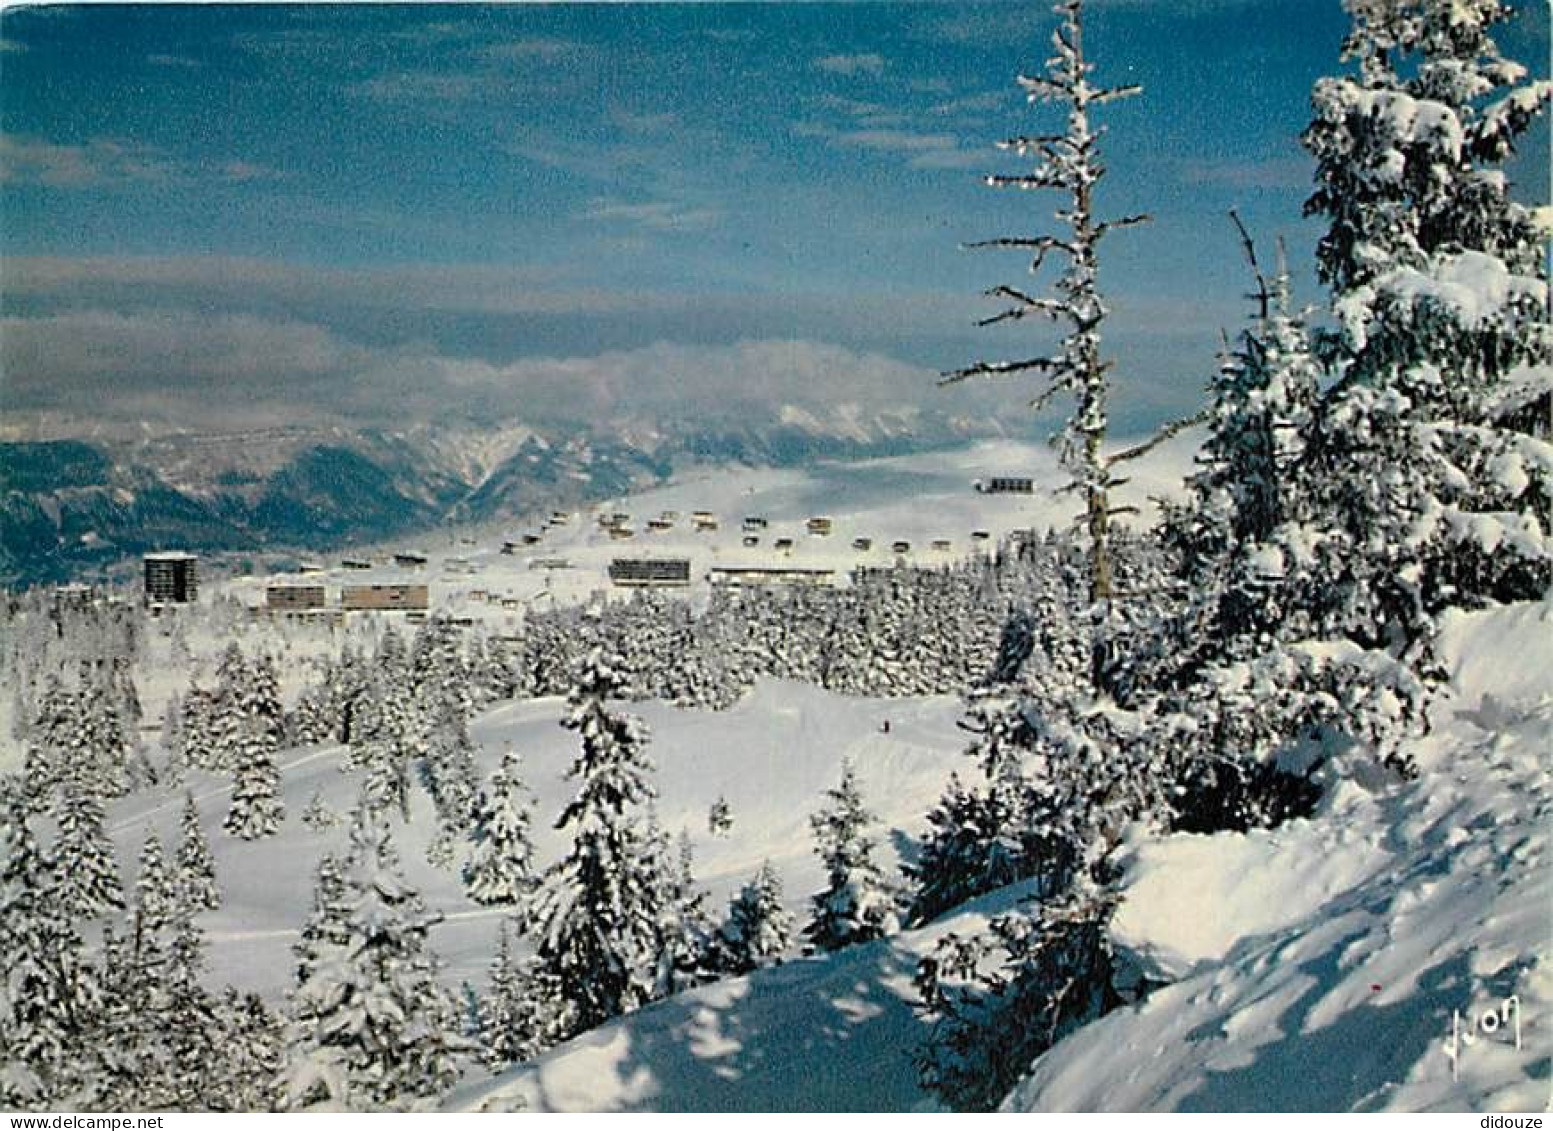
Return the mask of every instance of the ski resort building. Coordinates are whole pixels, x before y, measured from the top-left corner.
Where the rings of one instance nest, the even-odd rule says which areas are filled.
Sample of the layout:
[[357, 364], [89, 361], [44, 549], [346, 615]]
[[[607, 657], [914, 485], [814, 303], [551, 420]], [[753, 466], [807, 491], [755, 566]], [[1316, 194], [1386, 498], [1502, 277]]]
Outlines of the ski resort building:
[[342, 608], [351, 611], [426, 611], [429, 607], [429, 587], [424, 584], [382, 583], [343, 586], [341, 597]]
[[994, 476], [986, 480], [977, 480], [974, 485], [977, 491], [986, 494], [1000, 494], [1007, 493], [1033, 495], [1033, 478], [1027, 477]]
[[708, 578], [713, 585], [740, 587], [786, 584], [817, 585], [829, 585], [834, 583], [836, 571], [830, 568], [812, 567], [747, 565], [743, 566], [713, 566], [708, 573]]
[[300, 613], [324, 608], [326, 601], [326, 592], [324, 585], [276, 584], [266, 587], [266, 607], [273, 613], [287, 614]]
[[144, 574], [144, 594], [146, 605], [154, 607], [169, 604], [181, 604], [193, 602], [197, 597], [197, 556], [184, 552], [147, 553], [143, 558]]
[[617, 586], [626, 587], [659, 587], [688, 586], [690, 582], [690, 562], [688, 558], [619, 558], [611, 560], [608, 571], [611, 582]]

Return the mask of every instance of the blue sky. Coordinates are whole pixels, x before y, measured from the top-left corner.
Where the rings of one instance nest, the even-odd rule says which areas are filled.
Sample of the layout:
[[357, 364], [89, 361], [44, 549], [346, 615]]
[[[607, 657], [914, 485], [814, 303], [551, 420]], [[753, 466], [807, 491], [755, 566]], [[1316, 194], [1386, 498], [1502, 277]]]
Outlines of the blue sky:
[[[1042, 3], [916, 4], [8, 8], [0, 18], [0, 235], [6, 396], [16, 415], [54, 413], [57, 428], [98, 417], [234, 426], [298, 415], [373, 422], [387, 402], [430, 417], [596, 416], [643, 410], [693, 415], [728, 398], [747, 408], [790, 400], [902, 401], [953, 409], [934, 372], [1029, 347], [1039, 328], [975, 330], [982, 288], [1021, 278], [1019, 261], [960, 250], [962, 241], [1042, 229], [1052, 200], [982, 188], [979, 175], [1010, 168], [990, 143], [1052, 119], [1024, 103], [1013, 76], [1041, 66], [1053, 20]], [[1315, 230], [1299, 217], [1310, 169], [1297, 144], [1314, 78], [1335, 71], [1345, 20], [1337, 0], [1101, 0], [1090, 13], [1090, 45], [1103, 81], [1144, 83], [1146, 96], [1108, 110], [1106, 209], [1154, 213], [1153, 226], [1112, 240], [1103, 266], [1122, 378], [1117, 421], [1131, 431], [1196, 402], [1222, 328], [1235, 329], [1246, 280], [1226, 210], [1237, 205], [1262, 241], [1285, 235], [1301, 262]], [[1537, 7], [1504, 41], [1512, 56], [1546, 65], [1546, 12]], [[1024, 387], [985, 391], [1018, 423]], [[1546, 163], [1514, 174], [1543, 185]]]

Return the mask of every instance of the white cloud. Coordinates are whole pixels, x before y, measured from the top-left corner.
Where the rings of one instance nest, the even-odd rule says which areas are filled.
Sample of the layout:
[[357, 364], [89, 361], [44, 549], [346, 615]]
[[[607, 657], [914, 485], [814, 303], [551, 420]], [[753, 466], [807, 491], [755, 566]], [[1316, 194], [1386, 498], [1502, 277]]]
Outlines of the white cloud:
[[159, 150], [142, 144], [106, 138], [93, 139], [84, 144], [57, 144], [30, 138], [0, 135], [0, 182], [35, 183], [58, 188], [82, 188], [122, 182], [166, 180], [176, 172], [176, 166]]
[[569, 286], [554, 270], [518, 265], [463, 264], [349, 268], [327, 268], [240, 257], [8, 257], [5, 264], [4, 292], [49, 304], [112, 309], [141, 308], [150, 303], [185, 309], [198, 303], [208, 309], [283, 306], [323, 311], [340, 307], [416, 311], [518, 315], [600, 313], [662, 309], [673, 304], [664, 296], [631, 291]]
[[224, 181], [249, 181], [279, 177], [278, 171], [244, 160], [230, 160], [207, 168], [177, 160], [154, 146], [102, 137], [80, 144], [58, 144], [31, 138], [0, 135], [0, 182], [38, 184], [59, 189], [86, 189], [140, 182], [192, 181], [207, 175]]
[[957, 136], [943, 132], [924, 132], [894, 128], [837, 129], [813, 123], [799, 122], [791, 127], [797, 136], [822, 137], [835, 147], [858, 149], [878, 153], [894, 154], [903, 158], [909, 167], [924, 169], [961, 169], [978, 168], [986, 164], [986, 157], [977, 152], [963, 148]]
[[838, 54], [819, 57], [812, 60], [813, 66], [824, 72], [846, 76], [855, 76], [864, 74], [877, 76], [882, 74], [886, 66], [886, 60], [878, 53], [862, 53], [858, 54]]
[[536, 423], [599, 424], [693, 419], [734, 424], [777, 415], [785, 404], [823, 413], [840, 402], [893, 411], [934, 397], [933, 374], [886, 356], [808, 340], [749, 340], [726, 345], [659, 344], [583, 357], [538, 357], [506, 362], [449, 354], [424, 344], [367, 346], [314, 323], [245, 315], [206, 315], [189, 311], [124, 313], [84, 310], [39, 317], [8, 317], [0, 321], [0, 354], [8, 379], [8, 396], [17, 415], [62, 414], [108, 421], [149, 418], [180, 426], [212, 426], [257, 415], [273, 420], [379, 423], [397, 420], [520, 419]]
[[582, 214], [583, 219], [606, 223], [621, 223], [659, 232], [680, 232], [702, 230], [715, 226], [723, 214], [717, 209], [687, 206], [665, 201], [655, 201], [630, 203], [595, 200]]
[[555, 60], [579, 53], [587, 48], [575, 41], [551, 37], [530, 37], [511, 40], [482, 47], [476, 53], [485, 58], [496, 60]]
[[1000, 109], [1009, 110], [1017, 107], [1023, 99], [1011, 83], [1006, 91], [991, 91], [979, 94], [963, 96], [940, 103], [931, 108], [931, 113], [938, 116], [947, 116], [982, 115], [986, 112]]

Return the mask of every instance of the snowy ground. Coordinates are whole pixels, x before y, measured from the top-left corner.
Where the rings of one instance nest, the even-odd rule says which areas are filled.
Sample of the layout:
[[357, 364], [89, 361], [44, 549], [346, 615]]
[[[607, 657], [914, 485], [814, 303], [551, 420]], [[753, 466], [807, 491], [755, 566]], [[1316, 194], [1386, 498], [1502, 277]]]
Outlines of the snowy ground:
[[[1077, 1032], [1048, 1054], [1008, 1102], [1013, 1110], [1431, 1108], [1462, 1110], [1542, 1108], [1549, 1098], [1553, 979], [1549, 972], [1548, 751], [1553, 748], [1553, 602], [1448, 617], [1441, 647], [1453, 679], [1433, 707], [1433, 732], [1412, 749], [1423, 776], [1400, 787], [1353, 759], [1314, 817], [1268, 832], [1139, 840], [1132, 847], [1114, 939], [1136, 967], [1167, 984], [1144, 1001]], [[477, 1069], [447, 1100], [453, 1109], [910, 1110], [933, 1106], [916, 1085], [909, 1055], [926, 1030], [912, 1008], [911, 972], [939, 935], [1017, 901], [1011, 889], [928, 929], [697, 990], [643, 1010], [491, 1079]], [[869, 806], [881, 816], [881, 855], [893, 867], [963, 755], [955, 699], [861, 700], [769, 680], [725, 714], [636, 704], [651, 728], [663, 827], [690, 832], [712, 911], [768, 857], [783, 875], [788, 906], [800, 915], [821, 881], [806, 822], [847, 755], [856, 762]], [[763, 539], [795, 537], [794, 564], [856, 564], [851, 538], [951, 538], [962, 553], [965, 533], [1063, 521], [1068, 499], [975, 495], [970, 479], [1051, 459], [1043, 449], [984, 444], [976, 449], [802, 472], [772, 471], [689, 479], [614, 506], [640, 519], [678, 510], [678, 526], [658, 536], [664, 554], [699, 545], [696, 571], [738, 551], [738, 519], [758, 513], [772, 522]], [[282, 760], [287, 819], [280, 836], [250, 844], [221, 831], [230, 787], [217, 776], [191, 776], [228, 902], [206, 918], [213, 978], [279, 998], [291, 984], [291, 945], [310, 904], [313, 863], [344, 831], [314, 832], [299, 819], [315, 793], [343, 812], [358, 784], [340, 770], [340, 748], [291, 751]], [[473, 725], [486, 773], [509, 746], [523, 753], [542, 859], [560, 852], [551, 824], [570, 792], [564, 777], [576, 739], [557, 725], [563, 705], [552, 699], [499, 706]], [[411, 822], [394, 830], [411, 880], [446, 920], [432, 934], [450, 985], [485, 983], [498, 912], [469, 903], [457, 878], [424, 862], [430, 807], [418, 792]], [[337, 634], [230, 615], [196, 620], [186, 646], [205, 669], [230, 635], [281, 654], [287, 699], [306, 682], [310, 657], [340, 645]], [[526, 562], [464, 532], [429, 550], [434, 604], [476, 610], [469, 589], [540, 584]], [[658, 543], [611, 543], [586, 514], [550, 529], [536, 554], [567, 556], [579, 564], [550, 589], [557, 600], [581, 599], [602, 585], [608, 558]], [[156, 629], [136, 675], [149, 722], [187, 681], [187, 659]], [[180, 802], [128, 798], [109, 814], [127, 873], [150, 826], [172, 842]], [[1183, 446], [1133, 482], [1135, 500], [1157, 492], [1184, 467]], [[719, 795], [729, 800], [735, 824], [726, 838], [708, 833], [706, 811]], [[695, 509], [715, 510], [723, 526], [714, 536], [683, 529]], [[812, 513], [836, 519], [831, 538], [806, 538], [801, 524]], [[239, 579], [208, 591], [257, 599], [262, 579]], [[467, 557], [477, 573], [443, 576], [450, 557]], [[346, 631], [369, 634], [392, 618], [366, 617]]]
[[[1449, 618], [1442, 642], [1455, 679], [1432, 713], [1437, 730], [1415, 746], [1423, 776], [1397, 792], [1372, 793], [1356, 782], [1333, 791], [1320, 815], [1265, 834], [1172, 838], [1140, 850], [1118, 926], [1120, 941], [1178, 980], [1136, 1008], [1118, 1012], [1078, 1033], [1047, 1056], [1008, 1104], [1014, 1110], [1342, 1110], [1542, 1110], [1549, 1103], [1553, 1024], [1548, 836], [1553, 800], [1547, 760], [1553, 736], [1553, 602]], [[1477, 1020], [1518, 998], [1519, 1049], [1513, 1022], [1469, 1045]], [[1458, 1015], [1463, 1038], [1454, 1058], [1445, 1051]]]
[[[1547, 836], [1551, 795], [1546, 755], [1553, 746], [1553, 603], [1450, 618], [1442, 644], [1455, 679], [1434, 710], [1436, 731], [1414, 749], [1424, 774], [1401, 788], [1356, 769], [1313, 818], [1252, 835], [1178, 836], [1136, 846], [1115, 937], [1150, 973], [1173, 984], [1075, 1034], [1049, 1053], [1009, 1101], [1010, 1110], [1142, 1110], [1541, 1109], [1548, 1102], [1553, 993], [1549, 967]], [[912, 968], [943, 931], [969, 925], [958, 916], [921, 931], [685, 994], [590, 1033], [489, 1084], [470, 1083], [450, 1099], [454, 1108], [487, 1110], [912, 1109], [931, 1105], [915, 1086], [908, 1053], [925, 1031], [910, 1009]], [[1446, 1046], [1456, 1014], [1465, 1031], [1513, 996], [1519, 1004], [1520, 1048], [1509, 1025], [1458, 1048], [1455, 1077]], [[1004, 891], [987, 902], [1006, 905], [1017, 893]]]
[[[671, 834], [688, 831], [695, 849], [697, 876], [712, 894], [712, 909], [720, 915], [729, 896], [769, 858], [781, 873], [790, 907], [800, 912], [808, 895], [824, 886], [813, 852], [808, 816], [838, 779], [841, 758], [853, 758], [868, 802], [880, 818], [880, 860], [893, 866], [905, 837], [918, 830], [966, 742], [955, 725], [959, 702], [951, 697], [885, 701], [845, 698], [803, 685], [763, 682], [732, 710], [720, 713], [683, 711], [659, 704], [633, 704], [653, 733], [659, 820]], [[354, 802], [360, 778], [341, 772], [342, 747], [288, 754], [282, 761], [286, 821], [280, 835], [255, 842], [238, 841], [220, 829], [231, 796], [229, 781], [213, 775], [190, 775], [205, 829], [213, 846], [226, 903], [207, 918], [213, 978], [277, 996], [291, 986], [291, 945], [310, 907], [313, 862], [326, 850], [343, 842], [344, 830], [316, 833], [299, 819], [315, 792], [342, 814]], [[573, 791], [564, 776], [577, 751], [576, 736], [558, 725], [565, 705], [556, 698], [502, 706], [479, 719], [471, 733], [482, 749], [481, 775], [492, 772], [509, 746], [523, 754], [528, 784], [536, 794], [535, 837], [541, 863], [561, 855], [562, 840], [550, 827]], [[417, 790], [411, 823], [393, 827], [409, 879], [447, 920], [433, 931], [432, 945], [447, 960], [449, 984], [485, 982], [499, 913], [469, 902], [457, 877], [433, 868], [423, 858], [433, 823], [427, 796]], [[111, 826], [128, 871], [150, 826], [174, 845], [181, 801], [129, 798], [111, 811]], [[707, 810], [720, 795], [728, 800], [734, 823], [730, 834], [714, 837], [707, 831]]]

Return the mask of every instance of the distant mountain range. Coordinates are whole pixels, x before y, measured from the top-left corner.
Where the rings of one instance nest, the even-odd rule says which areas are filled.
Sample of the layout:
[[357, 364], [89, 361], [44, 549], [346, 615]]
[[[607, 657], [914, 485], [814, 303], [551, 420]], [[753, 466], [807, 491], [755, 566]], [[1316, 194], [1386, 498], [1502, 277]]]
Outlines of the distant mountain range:
[[450, 523], [472, 523], [608, 498], [660, 482], [684, 465], [793, 466], [815, 461], [899, 454], [1000, 433], [994, 420], [903, 413], [862, 419], [853, 413], [828, 423], [796, 410], [769, 424], [623, 428], [616, 433], [507, 426], [484, 429], [417, 427], [408, 431], [284, 428], [238, 435], [179, 433], [148, 437], [0, 441], [0, 585], [15, 587], [103, 575], [147, 550], [177, 548], [206, 553], [286, 553], [381, 541]]

